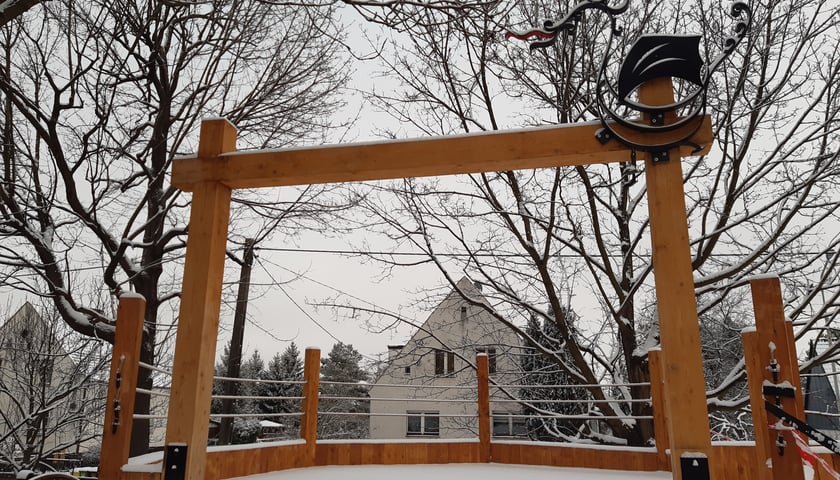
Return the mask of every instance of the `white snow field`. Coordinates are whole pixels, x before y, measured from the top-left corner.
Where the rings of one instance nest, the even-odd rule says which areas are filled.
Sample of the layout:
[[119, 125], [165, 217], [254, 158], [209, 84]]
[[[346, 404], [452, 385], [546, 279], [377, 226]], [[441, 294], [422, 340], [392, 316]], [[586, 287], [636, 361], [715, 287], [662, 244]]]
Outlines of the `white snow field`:
[[669, 480], [673, 477], [669, 472], [628, 472], [608, 470], [501, 464], [432, 464], [428, 465], [376, 465], [354, 466], [331, 466], [293, 469], [242, 477], [238, 480], [319, 480], [330, 479], [353, 480], [505, 480], [517, 479], [538, 480]]
[[[540, 480], [669, 480], [673, 478], [670, 472], [629, 472], [614, 470], [608, 470], [501, 464], [432, 464], [428, 465], [376, 465], [354, 466], [330, 466], [293, 469], [248, 476], [230, 480], [321, 480], [330, 479], [353, 480], [508, 480], [517, 479]], [[813, 479], [813, 471], [809, 468], [805, 468], [805, 480]]]

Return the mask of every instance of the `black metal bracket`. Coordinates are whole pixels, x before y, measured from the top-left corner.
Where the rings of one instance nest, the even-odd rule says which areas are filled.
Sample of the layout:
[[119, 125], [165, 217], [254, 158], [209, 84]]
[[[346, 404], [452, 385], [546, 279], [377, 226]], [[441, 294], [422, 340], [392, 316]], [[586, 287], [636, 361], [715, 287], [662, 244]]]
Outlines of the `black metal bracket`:
[[655, 164], [668, 162], [670, 159], [670, 155], [668, 150], [662, 150], [660, 151], [655, 151], [651, 153], [651, 161]]
[[613, 138], [609, 130], [605, 128], [601, 128], [596, 131], [595, 136], [598, 141], [603, 145], [609, 142]]
[[786, 387], [775, 385], [764, 385], [762, 388], [763, 395], [790, 398], [795, 398], [795, 388], [791, 387]]
[[120, 418], [121, 410], [120, 401], [118, 397], [113, 400], [113, 415], [112, 430], [112, 434], [116, 433], [120, 424]]
[[691, 455], [682, 454], [680, 458], [680, 465], [682, 477], [683, 480], [710, 480], [710, 473], [708, 460], [707, 456]]
[[[609, 18], [610, 29], [607, 47], [597, 75], [595, 94], [597, 113], [603, 128], [595, 133], [597, 140], [603, 144], [615, 140], [635, 151], [650, 152], [655, 163], [669, 161], [668, 150], [687, 144], [696, 146], [694, 154], [702, 150], [689, 141], [701, 128], [706, 110], [706, 95], [711, 76], [747, 35], [752, 21], [752, 13], [746, 0], [734, 0], [729, 13], [734, 22], [731, 32], [725, 39], [718, 55], [710, 60], [704, 60], [700, 54], [701, 37], [697, 35], [640, 35], [628, 51], [617, 73], [613, 74], [608, 67], [615, 37], [623, 35], [623, 28], [617, 25], [617, 17], [629, 9], [630, 0], [580, 0], [564, 17], [543, 22], [542, 27], [521, 31], [509, 31], [505, 37], [531, 41], [530, 50], [549, 47], [563, 34], [573, 34], [583, 19], [583, 11], [592, 10], [606, 14]], [[643, 84], [658, 78], [681, 78], [687, 87], [683, 95], [668, 105], [649, 105], [635, 99], [634, 94]], [[682, 117], [666, 125], [665, 113], [681, 113]], [[637, 121], [642, 116], [648, 118], [647, 122]], [[644, 135], [627, 135], [633, 131]]]
[[651, 114], [649, 121], [652, 126], [662, 126], [665, 124], [665, 120], [664, 113], [660, 112], [656, 112]]
[[111, 426], [112, 434], [116, 434], [117, 431], [120, 425], [120, 416], [121, 410], [120, 403], [122, 376], [122, 369], [126, 359], [124, 354], [120, 356], [114, 378], [115, 390], [115, 396], [113, 402], [113, 421]]
[[838, 441], [828, 436], [770, 402], [765, 401], [765, 406], [766, 410], [778, 418], [784, 420], [792, 425], [795, 429], [836, 454], [840, 455], [840, 445]]
[[164, 480], [185, 480], [187, 455], [187, 445], [180, 443], [167, 444], [165, 453], [164, 464], [165, 469], [164, 474]]

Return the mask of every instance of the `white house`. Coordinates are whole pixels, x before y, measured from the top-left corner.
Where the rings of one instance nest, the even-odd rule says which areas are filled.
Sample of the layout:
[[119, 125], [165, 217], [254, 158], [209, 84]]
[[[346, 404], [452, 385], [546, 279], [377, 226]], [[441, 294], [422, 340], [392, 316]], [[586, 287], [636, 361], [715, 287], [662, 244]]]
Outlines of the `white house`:
[[94, 376], [104, 363], [104, 354], [97, 346], [81, 341], [76, 345], [66, 331], [66, 327], [58, 321], [46, 321], [31, 304], [26, 303], [0, 326], [0, 440], [0, 462], [6, 463], [21, 462], [25, 464], [43, 459], [52, 459], [57, 462], [67, 454], [77, 455], [97, 446], [99, 441], [94, 438], [101, 434], [102, 427], [96, 420], [101, 419], [105, 401], [105, 384]]
[[468, 438], [477, 436], [476, 371], [475, 366], [477, 353], [488, 354], [491, 380], [491, 397], [502, 401], [492, 402], [493, 436], [525, 436], [525, 420], [511, 416], [521, 413], [521, 407], [516, 402], [504, 402], [504, 395], [492, 386], [494, 382], [501, 385], [516, 384], [520, 375], [521, 340], [514, 332], [491, 315], [480, 304], [488, 304], [480, 289], [467, 278], [462, 278], [452, 290], [404, 345], [389, 346], [389, 361], [370, 390], [370, 437], [376, 439], [390, 439], [419, 437]]

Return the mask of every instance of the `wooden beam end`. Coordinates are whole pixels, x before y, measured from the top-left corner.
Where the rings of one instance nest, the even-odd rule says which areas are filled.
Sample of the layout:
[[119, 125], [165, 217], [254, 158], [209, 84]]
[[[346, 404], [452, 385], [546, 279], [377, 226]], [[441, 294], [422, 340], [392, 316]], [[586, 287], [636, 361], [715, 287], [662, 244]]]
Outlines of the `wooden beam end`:
[[230, 122], [227, 119], [221, 118], [204, 119], [201, 124], [198, 152], [198, 157], [214, 157], [223, 153], [231, 152], [236, 150], [237, 128]]

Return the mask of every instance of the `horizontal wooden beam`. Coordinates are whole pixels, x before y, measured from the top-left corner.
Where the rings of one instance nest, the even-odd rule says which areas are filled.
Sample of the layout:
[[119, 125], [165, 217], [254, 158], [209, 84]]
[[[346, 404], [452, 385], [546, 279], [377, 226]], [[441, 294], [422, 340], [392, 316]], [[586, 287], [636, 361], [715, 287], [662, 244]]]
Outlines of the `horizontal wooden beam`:
[[[562, 126], [540, 127], [521, 130], [470, 134], [455, 136], [287, 149], [232, 152], [215, 157], [184, 157], [173, 161], [172, 184], [185, 191], [192, 191], [196, 184], [209, 181], [221, 182], [231, 188], [250, 188], [375, 180], [570, 166], [629, 161], [630, 149], [614, 140], [602, 146], [594, 135], [601, 126], [599, 121]], [[707, 152], [712, 140], [711, 119], [705, 115], [698, 130], [690, 141], [705, 148], [700, 154]], [[670, 140], [666, 137], [649, 137], [652, 143], [663, 143]], [[686, 146], [681, 149], [682, 156], [692, 155], [692, 147]]]

